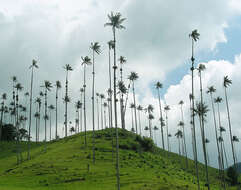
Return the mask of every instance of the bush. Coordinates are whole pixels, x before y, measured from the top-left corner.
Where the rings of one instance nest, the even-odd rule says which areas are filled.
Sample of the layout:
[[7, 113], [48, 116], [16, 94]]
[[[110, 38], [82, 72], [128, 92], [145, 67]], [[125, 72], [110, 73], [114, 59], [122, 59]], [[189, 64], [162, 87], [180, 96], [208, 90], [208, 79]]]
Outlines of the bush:
[[16, 131], [16, 127], [15, 127], [11, 124], [6, 124], [2, 126], [2, 140], [7, 141], [11, 141], [15, 140], [17, 135]]
[[140, 143], [141, 147], [144, 151], [148, 151], [152, 152], [153, 151], [155, 146], [153, 140], [149, 138], [145, 137], [136, 136], [136, 141]]
[[234, 167], [229, 167], [227, 171], [227, 177], [228, 177], [231, 184], [232, 185], [237, 185], [238, 183], [238, 174]]

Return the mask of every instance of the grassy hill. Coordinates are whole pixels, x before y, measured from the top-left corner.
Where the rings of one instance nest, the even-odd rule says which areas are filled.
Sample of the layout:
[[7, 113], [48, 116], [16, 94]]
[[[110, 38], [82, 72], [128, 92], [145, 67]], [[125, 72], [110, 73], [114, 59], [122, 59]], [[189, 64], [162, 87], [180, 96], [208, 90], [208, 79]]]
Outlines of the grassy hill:
[[[43, 190], [47, 189], [60, 190], [73, 190], [77, 189], [90, 190], [114, 190], [116, 185], [115, 168], [115, 162], [112, 162], [112, 143], [110, 135], [110, 129], [96, 132], [96, 164], [94, 165], [92, 159], [92, 133], [88, 131], [87, 146], [85, 149], [83, 133], [71, 136], [60, 140], [47, 143], [47, 152], [44, 153], [44, 143], [32, 143], [31, 160], [26, 160], [27, 155], [26, 150], [27, 146], [26, 142], [22, 142], [21, 146], [24, 150], [23, 155], [24, 160], [22, 164], [16, 166], [16, 144], [12, 142], [4, 142], [0, 144], [0, 190]], [[137, 138], [133, 133], [123, 130], [119, 130], [120, 138], [120, 173], [121, 189], [126, 190], [156, 190], [197, 189], [195, 176], [194, 163], [190, 160], [188, 161], [189, 169], [185, 170], [185, 159], [173, 153], [168, 154], [155, 146], [151, 151], [145, 151], [145, 147], [141, 138]], [[215, 168], [209, 168], [210, 178], [212, 190], [219, 189], [218, 172]], [[207, 189], [205, 186], [205, 179], [204, 166], [200, 164], [201, 189]]]

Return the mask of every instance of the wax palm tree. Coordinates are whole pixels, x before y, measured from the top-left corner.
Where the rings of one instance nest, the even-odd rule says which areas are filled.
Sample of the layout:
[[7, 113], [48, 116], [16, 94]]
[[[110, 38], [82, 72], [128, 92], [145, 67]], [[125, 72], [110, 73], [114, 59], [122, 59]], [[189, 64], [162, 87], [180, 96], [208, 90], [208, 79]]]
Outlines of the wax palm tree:
[[179, 157], [181, 154], [181, 150], [180, 139], [184, 138], [183, 137], [182, 131], [180, 130], [178, 130], [175, 134], [176, 138], [177, 136], [178, 141], [178, 145]]
[[203, 150], [205, 165], [206, 181], [208, 189], [210, 189], [209, 179], [208, 170], [207, 156], [206, 149], [205, 138], [206, 140], [205, 136], [205, 132], [204, 119], [207, 115], [208, 110], [209, 111], [208, 107], [205, 103], [197, 102], [196, 107], [197, 108], [193, 110], [198, 114], [200, 123], [201, 133], [202, 140]]
[[188, 164], [187, 151], [186, 145], [185, 132], [185, 127], [184, 118], [183, 109], [183, 105], [184, 103], [182, 99], [179, 103], [181, 112], [181, 117], [183, 125], [181, 126], [182, 128], [183, 136], [182, 141], [183, 139], [183, 143], [184, 147], [183, 145], [183, 150], [185, 157], [186, 164], [186, 168], [188, 168]]
[[1, 106], [2, 104], [1, 109], [1, 114], [0, 129], [0, 142], [2, 139], [2, 134], [3, 120], [4, 108], [5, 102], [7, 98], [7, 94], [5, 93], [3, 93], [1, 97], [2, 101]]
[[13, 112], [12, 112], [14, 117], [13, 121], [13, 125], [16, 126], [16, 97], [15, 90], [15, 86], [17, 82], [17, 77], [15, 76], [13, 76], [11, 77], [12, 81], [13, 85], [12, 83], [13, 93], [12, 91], [13, 95], [13, 100], [12, 104], [13, 108]]
[[140, 117], [141, 119], [140, 113], [143, 111], [143, 107], [140, 105], [137, 107], [138, 113], [139, 126], [140, 136], [143, 135], [141, 133], [142, 129], [141, 126], [141, 122]]
[[28, 143], [28, 161], [30, 158], [30, 142], [31, 130], [31, 126], [32, 110], [32, 98], [33, 94], [32, 96], [33, 86], [33, 77], [34, 69], [37, 69], [38, 68], [37, 61], [33, 59], [32, 62], [32, 63], [29, 68], [30, 70], [31, 68], [31, 79], [30, 94], [30, 103], [29, 107], [30, 105], [29, 112], [29, 123], [28, 138], [29, 136]]
[[[160, 90], [163, 86], [161, 82], [160, 84], [159, 80], [155, 85], [156, 89], [157, 89], [158, 97], [159, 104], [160, 118], [163, 119], [162, 112], [161, 102], [160, 95]], [[162, 142], [162, 147], [164, 151], [165, 149], [164, 138], [163, 129], [162, 122], [159, 124], [161, 124], [161, 128]]]
[[62, 86], [60, 81], [56, 81], [55, 85], [56, 87], [56, 96], [55, 111], [55, 120], [56, 118], [55, 123], [55, 139], [57, 139], [58, 133], [57, 129], [58, 131], [58, 94], [59, 88], [60, 90]]
[[169, 135], [168, 120], [168, 113], [170, 110], [170, 106], [168, 105], [167, 104], [164, 108], [165, 113], [166, 117], [166, 125], [165, 123], [166, 127], [166, 131], [167, 145], [167, 149], [169, 153], [170, 150], [170, 146], [169, 139], [168, 135]]
[[[123, 94], [121, 90], [120, 92], [120, 103], [121, 123], [123, 129], [125, 129], [125, 125], [124, 114], [124, 97], [123, 99], [124, 93]], [[119, 59], [120, 65], [120, 81], [123, 85], [124, 84], [123, 79], [123, 66], [126, 62], [126, 58], [122, 56], [121, 55]], [[127, 91], [127, 90], [125, 87], [125, 95]]]
[[227, 90], [228, 86], [230, 86], [232, 84], [232, 80], [229, 79], [228, 76], [225, 76], [223, 81], [223, 85], [225, 94], [226, 107], [227, 111], [228, 121], [229, 130], [231, 145], [232, 149], [233, 161], [234, 166], [236, 167], [236, 162], [235, 158], [234, 149], [232, 138], [233, 134], [232, 136], [232, 129], [230, 115], [229, 106], [227, 94]]
[[150, 138], [152, 138], [152, 133], [151, 120], [155, 119], [154, 118], [154, 116], [152, 114], [154, 109], [152, 105], [150, 103], [146, 109], [148, 114], [149, 126]]
[[106, 110], [107, 106], [108, 106], [106, 102], [103, 103], [104, 111], [104, 123], [105, 129], [108, 128], [107, 123]]
[[71, 127], [70, 130], [71, 136], [74, 131], [75, 133], [75, 128], [73, 127]]
[[221, 169], [220, 162], [220, 149], [218, 143], [218, 136], [217, 127], [216, 116], [214, 104], [213, 97], [213, 93], [217, 92], [216, 91], [215, 87], [214, 86], [210, 86], [209, 88], [208, 86], [207, 94], [210, 94], [211, 104], [212, 104], [213, 118], [214, 121], [215, 135], [216, 142], [218, 154], [218, 159], [219, 169]]
[[52, 129], [52, 127], [51, 123], [52, 125], [52, 120], [51, 115], [52, 117], [52, 112], [55, 108], [52, 104], [48, 106], [49, 111], [49, 115], [50, 127], [50, 142], [52, 140], [51, 138], [52, 134], [51, 136]]
[[80, 125], [79, 127], [80, 119], [80, 110], [82, 106], [82, 104], [80, 100], [79, 99], [76, 103], [76, 106], [75, 104], [77, 111], [77, 117], [78, 123], [77, 121], [78, 129], [78, 133], [80, 130], [79, 129]]
[[126, 28], [121, 24], [126, 20], [125, 18], [121, 18], [121, 14], [119, 13], [115, 13], [115, 15], [112, 11], [111, 14], [108, 15], [109, 22], [108, 22], [103, 26], [110, 26], [112, 29], [113, 34], [114, 50], [114, 88], [114, 105], [115, 119], [116, 137], [116, 167], [117, 185], [117, 189], [120, 190], [120, 183], [119, 166], [119, 144], [118, 137], [117, 120], [117, 109], [116, 94], [117, 96], [116, 89], [116, 71], [117, 67], [116, 62], [116, 29], [122, 29]]
[[100, 46], [98, 42], [94, 42], [93, 44], [92, 42], [90, 47], [92, 51], [92, 73], [93, 77], [92, 82], [92, 121], [93, 133], [92, 137], [93, 143], [93, 163], [95, 163], [95, 116], [94, 112], [95, 114], [94, 104], [95, 88], [95, 53], [98, 54], [100, 54], [101, 50], [100, 51]]
[[150, 130], [149, 129], [148, 126], [145, 126], [144, 129], [146, 131]]
[[218, 140], [220, 145], [221, 157], [221, 163], [222, 177], [222, 183], [224, 184], [222, 184], [224, 188], [225, 189], [226, 189], [226, 185], [225, 174], [224, 164], [224, 160], [223, 156], [224, 158], [223, 154], [224, 156], [223, 149], [223, 139], [220, 135], [218, 138]]
[[50, 91], [51, 91], [52, 86], [51, 82], [50, 82], [46, 80], [44, 81], [44, 85], [40, 87], [43, 87], [45, 90], [44, 96], [45, 100], [45, 105], [44, 103], [45, 111], [44, 117], [45, 125], [45, 139], [44, 137], [45, 145], [45, 153], [46, 151], [46, 147], [47, 149], [46, 145], [47, 137], [47, 122], [48, 118], [47, 111], [48, 106], [47, 101], [47, 92]]
[[36, 123], [36, 144], [38, 141], [38, 137], [37, 139], [38, 135], [38, 121], [40, 114], [39, 116], [39, 112], [35, 112], [34, 116]]
[[[225, 157], [226, 167], [227, 169], [228, 165], [228, 162], [226, 152], [224, 141], [224, 140], [220, 143], [222, 143], [224, 156]], [[226, 132], [226, 129], [224, 127], [220, 126], [219, 128], [220, 134], [220, 136], [223, 140], [223, 134], [222, 133]]]
[[101, 129], [103, 130], [104, 121], [103, 118], [103, 101], [105, 97], [105, 95], [104, 94], [100, 94], [100, 98], [101, 112]]
[[154, 135], [156, 143], [157, 146], [157, 142], [156, 131], [160, 129], [156, 126], [155, 125], [153, 129], [154, 131]]
[[82, 107], [83, 109], [83, 98], [84, 88], [81, 88], [80, 91], [80, 99], [81, 103], [80, 112], [80, 130], [82, 133], [83, 123], [83, 112], [82, 114], [83, 110]]
[[192, 82], [192, 93], [191, 93], [193, 97], [192, 100], [192, 119], [193, 131], [194, 147], [195, 153], [194, 158], [195, 162], [196, 174], [197, 180], [198, 190], [200, 190], [200, 186], [199, 177], [197, 161], [197, 154], [196, 137], [195, 123], [194, 106], [194, 80], [194, 60], [195, 62], [194, 53], [194, 42], [198, 42], [196, 41], [198, 40], [200, 35], [196, 29], [194, 30], [189, 35], [190, 39], [191, 37], [192, 45], [192, 53], [191, 60], [192, 64], [191, 68]]
[[91, 64], [91, 59], [87, 56], [83, 57], [81, 57], [82, 61], [82, 65], [84, 66], [84, 80], [83, 91], [84, 99], [83, 103], [84, 102], [83, 106], [84, 112], [84, 122], [85, 138], [85, 146], [87, 146], [87, 138], [86, 123], [86, 96], [85, 98], [86, 90], [86, 67], [87, 65], [91, 65], [92, 63]]
[[99, 100], [100, 94], [98, 93], [96, 93], [96, 97], [97, 111], [97, 117], [98, 131], [100, 128], [100, 124], [99, 111]]
[[41, 104], [42, 102], [40, 97], [37, 97], [35, 101], [36, 104], [37, 102], [38, 108], [39, 117], [37, 118], [38, 120], [38, 124], [35, 126], [38, 126], [37, 131], [38, 135], [37, 133], [37, 143], [39, 140], [39, 135], [40, 125], [41, 111]]
[[133, 98], [134, 103], [135, 107], [134, 110], [135, 126], [136, 134], [138, 134], [137, 125], [137, 120], [136, 107], [136, 103], [135, 92], [135, 88], [134, 83], [139, 77], [137, 73], [135, 72], [131, 72], [131, 73], [128, 78], [132, 83]]
[[208, 138], [205, 139], [206, 149], [207, 154], [208, 166], [210, 163], [209, 154], [208, 149], [208, 145], [210, 142]]
[[[67, 99], [66, 97], [68, 97], [68, 77], [69, 71], [71, 71], [74, 69], [68, 64], [67, 63], [64, 67], [64, 68], [66, 71], [66, 77], [65, 88], [66, 92], [65, 90], [65, 99]], [[68, 101], [65, 101], [65, 116], [64, 114], [65, 118], [65, 137], [67, 137], [67, 128], [68, 118], [67, 120], [68, 116]]]
[[121, 119], [121, 123], [122, 129], [125, 129], [125, 121], [124, 108], [123, 99], [123, 95], [127, 93], [127, 89], [123, 81], [119, 81], [118, 84], [118, 86], [119, 92], [118, 92], [120, 96], [120, 107]]

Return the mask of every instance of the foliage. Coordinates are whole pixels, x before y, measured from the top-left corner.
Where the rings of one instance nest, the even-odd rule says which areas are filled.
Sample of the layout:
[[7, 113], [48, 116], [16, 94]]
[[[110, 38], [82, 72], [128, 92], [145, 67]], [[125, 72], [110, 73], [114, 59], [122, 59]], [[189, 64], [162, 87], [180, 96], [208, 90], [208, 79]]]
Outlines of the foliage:
[[2, 140], [7, 141], [11, 141], [15, 140], [15, 139], [17, 135], [16, 131], [16, 127], [15, 127], [11, 124], [5, 124], [4, 126], [3, 124], [2, 133]]
[[238, 174], [235, 168], [233, 167], [229, 167], [227, 171], [227, 177], [228, 177], [231, 184], [232, 185], [237, 185], [238, 183]]

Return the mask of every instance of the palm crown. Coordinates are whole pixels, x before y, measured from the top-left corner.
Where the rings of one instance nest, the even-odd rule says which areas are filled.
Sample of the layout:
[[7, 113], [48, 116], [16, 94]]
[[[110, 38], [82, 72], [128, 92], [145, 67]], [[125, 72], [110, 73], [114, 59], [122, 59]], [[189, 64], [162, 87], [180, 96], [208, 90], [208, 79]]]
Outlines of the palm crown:
[[131, 73], [128, 78], [129, 80], [134, 81], [138, 79], [139, 77], [137, 73], [135, 72], [131, 72]]
[[127, 61], [125, 57], [124, 56], [120, 56], [119, 60], [120, 64], [125, 64]]
[[225, 76], [223, 82], [223, 86], [226, 88], [230, 85], [232, 84], [232, 80], [227, 77], [229, 76]]
[[29, 68], [38, 68], [37, 62], [34, 58], [32, 61], [32, 63]]
[[115, 13], [111, 12], [111, 14], [108, 14], [109, 23], [108, 21], [104, 26], [111, 26], [114, 30], [114, 28], [121, 29], [125, 29], [125, 27], [121, 24], [127, 19], [125, 18], [121, 18], [121, 14], [119, 12]]
[[198, 32], [196, 28], [195, 31], [194, 29], [190, 35], [189, 33], [189, 37], [193, 39], [195, 41], [199, 40], [199, 38], [200, 34]]
[[82, 61], [82, 65], [88, 65], [92, 64], [91, 61], [91, 59], [87, 56], [83, 57], [81, 57]]
[[216, 92], [216, 88], [215, 90], [214, 86], [209, 86], [211, 87], [208, 87], [207, 93], [212, 93]]
[[61, 85], [61, 82], [60, 81], [56, 81], [55, 87], [56, 86], [59, 90], [62, 86]]
[[68, 64], [67, 63], [64, 67], [65, 70], [68, 71], [72, 71], [74, 69]]
[[100, 47], [101, 47], [99, 43], [98, 42], [94, 42], [93, 44], [92, 42], [90, 48], [95, 52], [98, 54], [102, 53], [101, 52]]
[[222, 102], [222, 98], [218, 96], [218, 97], [214, 99], [214, 102], [217, 103], [221, 103]]

